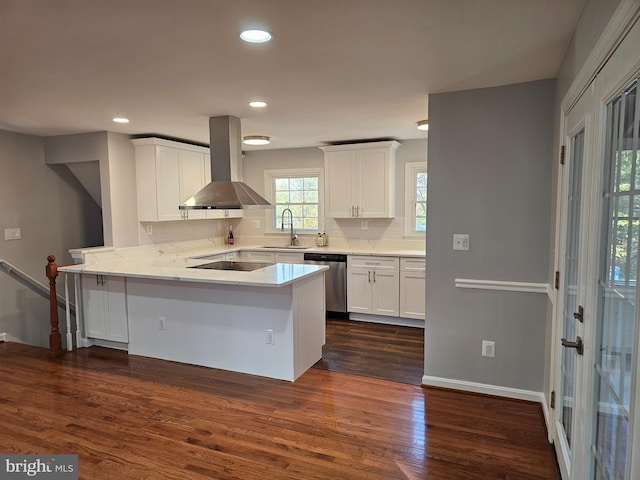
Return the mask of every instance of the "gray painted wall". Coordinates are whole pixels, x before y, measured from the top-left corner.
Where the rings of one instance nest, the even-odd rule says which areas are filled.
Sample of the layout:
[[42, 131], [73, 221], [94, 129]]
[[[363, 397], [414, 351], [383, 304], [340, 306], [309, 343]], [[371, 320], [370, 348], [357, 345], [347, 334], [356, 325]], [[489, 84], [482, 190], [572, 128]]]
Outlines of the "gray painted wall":
[[[40, 137], [0, 131], [0, 164], [2, 171], [0, 178], [0, 257], [47, 285], [45, 270], [47, 255], [54, 254], [59, 265], [73, 263], [68, 251], [72, 248], [102, 244], [102, 230], [100, 209], [68, 169], [62, 165], [44, 165], [44, 140]], [[42, 346], [48, 345], [49, 325], [49, 301], [39, 296], [4, 273], [0, 271], [0, 332], [8, 333], [11, 340]], [[21, 227], [23, 240], [4, 241], [4, 228]]]
[[[547, 282], [549, 249], [552, 145], [554, 83], [552, 79], [501, 87], [430, 95], [429, 168], [426, 287], [427, 291], [427, 315], [425, 337], [425, 375], [537, 391], [543, 388], [547, 297], [541, 294], [466, 290], [455, 287], [454, 278], [463, 278], [527, 282]], [[466, 252], [452, 250], [453, 233], [470, 234], [470, 250]], [[496, 341], [496, 357], [492, 359], [481, 357], [481, 340]]]

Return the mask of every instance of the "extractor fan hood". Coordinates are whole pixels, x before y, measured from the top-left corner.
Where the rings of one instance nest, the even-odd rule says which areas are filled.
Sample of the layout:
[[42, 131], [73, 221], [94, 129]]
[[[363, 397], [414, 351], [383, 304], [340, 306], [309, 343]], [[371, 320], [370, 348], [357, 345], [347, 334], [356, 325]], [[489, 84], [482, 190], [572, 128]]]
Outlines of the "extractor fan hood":
[[241, 168], [242, 151], [241, 146], [241, 130], [239, 118], [228, 116], [219, 116], [209, 118], [211, 174], [212, 181], [178, 207], [182, 210], [197, 209], [239, 209], [268, 208], [272, 206], [268, 201], [243, 182], [237, 181], [237, 173]]

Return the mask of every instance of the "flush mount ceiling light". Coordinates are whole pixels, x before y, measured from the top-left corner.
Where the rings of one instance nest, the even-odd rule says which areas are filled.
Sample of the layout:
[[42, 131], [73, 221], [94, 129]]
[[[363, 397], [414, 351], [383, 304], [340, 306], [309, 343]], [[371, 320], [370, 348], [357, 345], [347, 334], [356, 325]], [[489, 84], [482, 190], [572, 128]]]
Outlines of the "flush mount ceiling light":
[[259, 136], [256, 135], [252, 136], [247, 136], [243, 137], [243, 143], [249, 145], [266, 145], [270, 143], [270, 137], [266, 136]]
[[417, 122], [417, 129], [425, 131], [428, 131], [429, 127], [428, 120], [422, 120]]
[[129, 119], [122, 117], [114, 117], [112, 120], [113, 122], [118, 123], [124, 124], [129, 123]]
[[255, 43], [263, 43], [267, 42], [271, 40], [272, 36], [270, 32], [264, 30], [254, 29], [248, 29], [250, 30], [245, 30], [240, 33], [240, 38], [246, 42]]
[[263, 101], [252, 101], [248, 104], [252, 107], [257, 108], [263, 108], [267, 106], [267, 103]]

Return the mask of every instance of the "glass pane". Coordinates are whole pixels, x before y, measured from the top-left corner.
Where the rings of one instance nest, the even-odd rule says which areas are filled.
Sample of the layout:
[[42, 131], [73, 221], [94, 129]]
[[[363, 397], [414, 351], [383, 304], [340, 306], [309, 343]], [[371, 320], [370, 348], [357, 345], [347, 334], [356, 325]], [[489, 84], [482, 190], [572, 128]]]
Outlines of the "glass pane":
[[289, 179], [287, 178], [276, 178], [275, 183], [276, 191], [283, 190], [288, 190], [289, 188]]
[[628, 432], [633, 349], [633, 339], [635, 335], [638, 242], [640, 238], [640, 194], [638, 178], [640, 167], [639, 142], [640, 106], [635, 100], [637, 79], [630, 87], [607, 106], [606, 121], [605, 177], [606, 181], [604, 207], [605, 217], [602, 222], [601, 231], [604, 246], [599, 268], [598, 310], [596, 320], [596, 346], [599, 350], [595, 364], [595, 429], [592, 448], [592, 460], [593, 478], [599, 480], [624, 480], [626, 473]]
[[292, 203], [302, 203], [303, 201], [303, 192], [301, 191], [295, 190], [291, 190], [289, 196], [289, 202]]
[[[567, 204], [567, 214], [565, 238], [564, 274], [563, 291], [562, 331], [562, 338], [572, 341], [576, 340], [576, 320], [573, 315], [578, 309], [577, 300], [578, 260], [580, 241], [580, 226], [579, 222], [581, 207], [583, 159], [585, 133], [583, 129], [572, 138], [570, 143], [569, 180]], [[576, 349], [563, 348], [561, 362], [561, 389], [559, 398], [561, 419], [565, 436], [569, 445], [572, 445], [572, 437], [574, 394], [574, 373]]]
[[304, 191], [304, 203], [318, 203], [318, 192], [317, 190], [313, 191], [314, 190], [310, 191]]
[[289, 179], [290, 183], [290, 189], [293, 190], [303, 190], [303, 182], [304, 182], [303, 178], [291, 178]]
[[286, 191], [277, 191], [275, 197], [275, 199], [276, 203], [280, 204], [285, 203], [289, 203], [289, 192], [288, 190]]
[[316, 177], [307, 177], [303, 179], [304, 181], [304, 189], [307, 190], [318, 190], [318, 178]]

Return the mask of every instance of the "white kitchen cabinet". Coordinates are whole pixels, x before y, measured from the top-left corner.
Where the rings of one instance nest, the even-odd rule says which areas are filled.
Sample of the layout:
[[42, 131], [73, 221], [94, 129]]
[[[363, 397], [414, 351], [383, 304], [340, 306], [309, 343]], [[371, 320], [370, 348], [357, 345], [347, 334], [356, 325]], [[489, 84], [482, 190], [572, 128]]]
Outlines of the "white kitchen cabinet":
[[251, 251], [240, 251], [238, 261], [246, 261], [262, 263], [275, 263], [275, 252]]
[[425, 289], [425, 258], [400, 258], [400, 316], [406, 318], [420, 319], [425, 320], [425, 300], [426, 296]]
[[394, 257], [355, 256], [349, 255], [347, 269], [347, 311], [355, 313], [361, 313], [399, 317], [399, 259]]
[[133, 139], [135, 147], [136, 175], [138, 214], [138, 220], [147, 222], [170, 221], [185, 219], [206, 219], [206, 210], [179, 210], [178, 206], [210, 182], [210, 166], [208, 161], [209, 149], [202, 147], [155, 138]]
[[325, 153], [325, 208], [326, 216], [332, 218], [391, 218], [395, 216], [395, 169], [396, 161], [395, 152], [400, 144], [395, 141], [369, 143], [320, 147]]
[[135, 146], [138, 220], [146, 222], [172, 221], [190, 219], [216, 219], [241, 218], [244, 214], [242, 209], [179, 210], [178, 206], [184, 202], [211, 181], [211, 171], [210, 156], [208, 148], [155, 138], [132, 139]]
[[277, 263], [300, 264], [304, 263], [304, 253], [288, 252], [276, 252], [275, 256], [275, 260]]
[[84, 310], [85, 332], [85, 337], [125, 343], [129, 342], [126, 298], [126, 286], [124, 277], [120, 277], [90, 274], [82, 274], [82, 289]]

